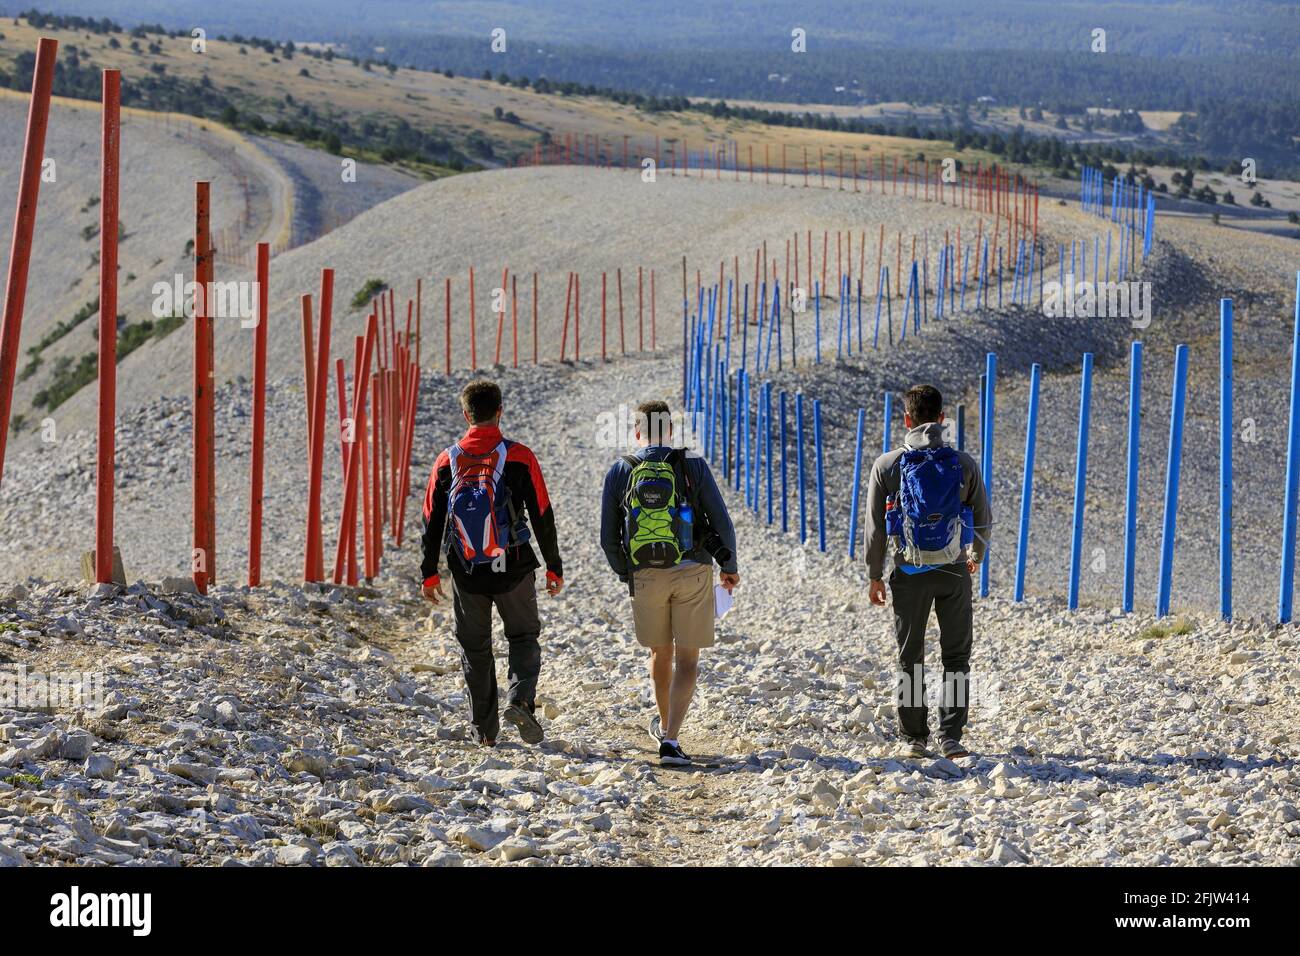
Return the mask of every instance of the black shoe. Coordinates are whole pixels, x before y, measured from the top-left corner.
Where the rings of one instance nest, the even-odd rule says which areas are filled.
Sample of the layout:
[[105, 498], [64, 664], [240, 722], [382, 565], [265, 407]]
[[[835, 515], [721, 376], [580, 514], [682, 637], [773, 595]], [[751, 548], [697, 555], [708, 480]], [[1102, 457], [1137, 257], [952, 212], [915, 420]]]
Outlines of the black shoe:
[[679, 744], [666, 741], [662, 741], [659, 750], [660, 764], [668, 766], [692, 766], [692, 760], [684, 751]]
[[533, 714], [523, 704], [510, 704], [503, 713], [503, 717], [517, 728], [523, 741], [530, 744], [540, 743], [544, 738], [544, 730]]
[[661, 718], [657, 715], [651, 718], [648, 728], [649, 735], [653, 738], [655, 742], [661, 744], [665, 738], [661, 723]]

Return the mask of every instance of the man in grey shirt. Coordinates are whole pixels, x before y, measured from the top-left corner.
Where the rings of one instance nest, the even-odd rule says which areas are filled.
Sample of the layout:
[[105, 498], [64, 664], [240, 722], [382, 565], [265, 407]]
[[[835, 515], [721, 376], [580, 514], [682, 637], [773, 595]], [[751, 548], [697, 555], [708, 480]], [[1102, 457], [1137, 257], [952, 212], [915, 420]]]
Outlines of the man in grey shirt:
[[871, 470], [867, 493], [865, 553], [869, 571], [870, 602], [881, 607], [886, 603], [884, 568], [887, 548], [894, 551], [894, 567], [889, 578], [899, 665], [896, 706], [905, 757], [926, 758], [929, 731], [924, 679], [924, 638], [932, 606], [939, 624], [944, 683], [940, 711], [940, 751], [944, 757], [961, 757], [970, 753], [960, 742], [967, 715], [970, 652], [972, 640], [972, 576], [986, 553], [992, 519], [987, 492], [976, 459], [962, 451], [955, 452], [961, 471], [960, 498], [963, 505], [971, 509], [974, 528], [973, 544], [952, 562], [919, 566], [908, 561], [902, 551], [900, 539], [886, 536], [887, 499], [896, 508], [902, 477], [903, 456], [910, 450], [944, 448], [941, 392], [929, 385], [914, 385], [904, 394], [904, 422], [908, 430], [901, 446], [878, 457]]

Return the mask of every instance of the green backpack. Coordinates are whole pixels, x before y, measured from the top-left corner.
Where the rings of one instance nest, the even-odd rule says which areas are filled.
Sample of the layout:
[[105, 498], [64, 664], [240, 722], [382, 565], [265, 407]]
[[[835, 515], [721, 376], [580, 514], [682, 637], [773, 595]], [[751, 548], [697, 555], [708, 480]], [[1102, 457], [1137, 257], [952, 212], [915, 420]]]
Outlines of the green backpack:
[[632, 567], [669, 568], [677, 566], [693, 548], [693, 532], [694, 510], [690, 501], [690, 490], [684, 474], [680, 451], [674, 450], [664, 461], [645, 460], [631, 455], [621, 457], [631, 468], [623, 504], [625, 520], [625, 540]]

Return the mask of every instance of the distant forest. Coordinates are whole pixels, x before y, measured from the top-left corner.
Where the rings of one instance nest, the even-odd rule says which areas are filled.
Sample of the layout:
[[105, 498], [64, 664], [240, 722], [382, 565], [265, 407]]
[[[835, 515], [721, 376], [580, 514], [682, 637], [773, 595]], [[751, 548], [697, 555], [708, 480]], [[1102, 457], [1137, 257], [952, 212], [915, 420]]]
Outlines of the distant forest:
[[544, 51], [522, 40], [508, 45], [505, 54], [491, 54], [485, 41], [460, 38], [366, 37], [348, 43], [348, 53], [421, 69], [450, 70], [458, 74], [524, 76], [563, 87], [634, 90], [650, 99], [704, 96], [725, 99], [852, 105], [891, 102], [949, 105], [958, 111], [974, 106], [981, 96], [1000, 104], [1075, 114], [1100, 106], [1129, 110], [1193, 111], [1198, 115], [1178, 127], [1180, 151], [1208, 156], [1216, 165], [1249, 155], [1279, 174], [1300, 174], [1300, 63], [1280, 57], [1238, 56], [1214, 58], [1162, 59], [1105, 54], [1017, 51], [827, 50], [815, 56], [758, 56], [742, 52], [635, 52], [549, 47]]

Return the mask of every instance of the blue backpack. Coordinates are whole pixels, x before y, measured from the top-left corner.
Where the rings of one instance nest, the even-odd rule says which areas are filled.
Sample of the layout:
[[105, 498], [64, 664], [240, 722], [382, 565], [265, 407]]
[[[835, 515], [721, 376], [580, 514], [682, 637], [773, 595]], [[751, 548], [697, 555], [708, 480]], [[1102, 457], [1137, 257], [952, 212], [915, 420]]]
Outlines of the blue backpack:
[[963, 505], [962, 496], [963, 475], [960, 458], [956, 450], [947, 446], [935, 448], [909, 449], [900, 458], [900, 485], [896, 500], [887, 501], [886, 534], [896, 539], [897, 549], [908, 563], [916, 566], [948, 564], [958, 560], [966, 546], [973, 542], [973, 521], [971, 509]]
[[470, 455], [457, 444], [447, 449], [452, 480], [449, 493], [447, 535], [449, 553], [457, 553], [468, 570], [482, 564], [492, 565], [504, 557], [505, 549], [526, 542], [529, 537], [526, 527], [519, 521], [508, 488], [502, 480], [508, 452], [503, 441], [487, 455]]

